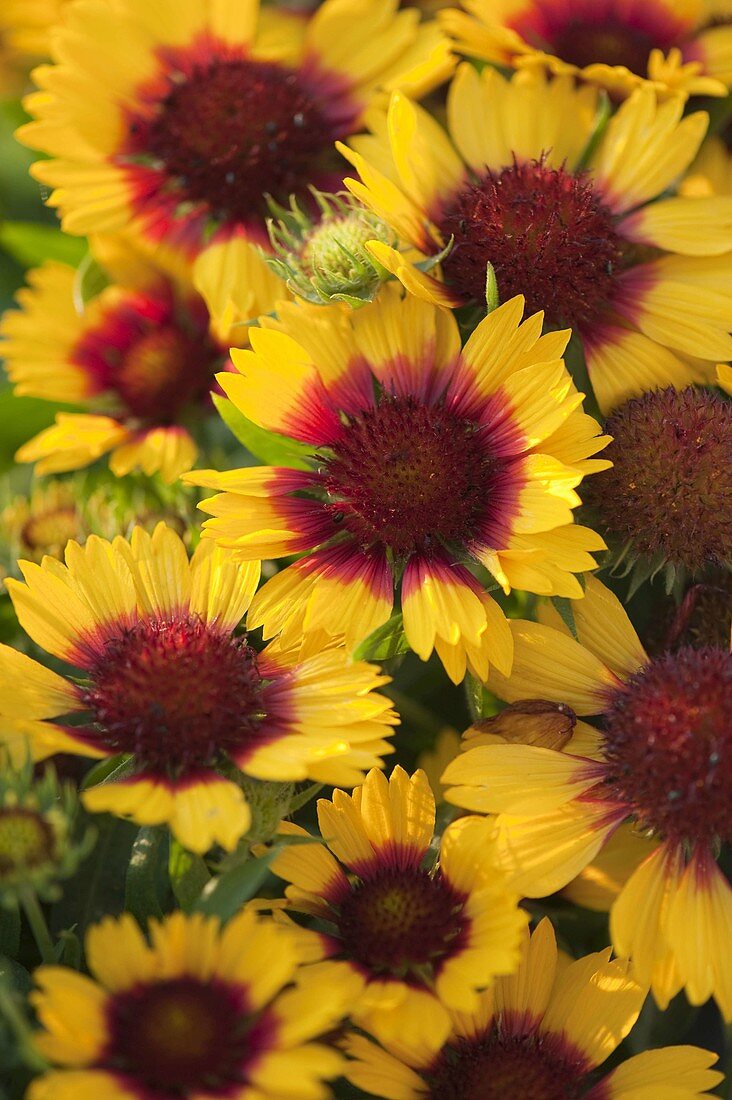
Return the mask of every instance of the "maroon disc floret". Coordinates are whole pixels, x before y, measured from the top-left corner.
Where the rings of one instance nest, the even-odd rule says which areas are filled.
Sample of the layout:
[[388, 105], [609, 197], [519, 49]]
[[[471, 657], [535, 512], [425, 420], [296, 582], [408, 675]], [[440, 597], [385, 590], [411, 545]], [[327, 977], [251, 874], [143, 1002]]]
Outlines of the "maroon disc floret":
[[493, 264], [502, 301], [523, 293], [529, 315], [544, 309], [549, 325], [589, 326], [601, 315], [613, 297], [616, 274], [624, 256], [611, 212], [606, 208], [587, 175], [549, 167], [543, 158], [529, 162], [517, 162], [499, 171], [488, 171], [478, 180], [465, 185], [450, 202], [438, 222], [445, 240], [453, 239], [453, 246], [442, 266], [446, 280], [466, 301], [485, 302], [487, 263]]
[[477, 424], [465, 420], [442, 404], [426, 405], [411, 397], [382, 396], [378, 406], [352, 417], [341, 439], [332, 447], [333, 455], [327, 462], [325, 484], [331, 516], [365, 547], [379, 543], [391, 549], [398, 558], [416, 551], [429, 551], [441, 544], [470, 545], [473, 540], [488, 539], [491, 523], [497, 529], [513, 499], [510, 491], [515, 478], [515, 462], [492, 456], [489, 440]]
[[337, 926], [347, 956], [356, 960], [372, 973], [405, 973], [411, 969], [436, 963], [457, 947], [467, 922], [463, 909], [465, 900], [438, 874], [433, 876], [422, 868], [408, 869], [385, 869], [355, 886], [340, 905]]
[[732, 783], [732, 653], [722, 648], [693, 649], [686, 647], [653, 660], [613, 693], [604, 716], [605, 755], [609, 766], [608, 790], [612, 798], [627, 805], [642, 827], [671, 842], [713, 844], [716, 838], [732, 841], [732, 802], [729, 794]]
[[290, 194], [307, 194], [307, 185], [336, 163], [332, 144], [342, 131], [314, 91], [310, 89], [300, 74], [273, 62], [239, 58], [218, 58], [205, 65], [198, 65], [174, 83], [151, 121], [137, 120], [132, 127], [132, 151], [159, 164], [179, 196], [180, 204], [206, 204], [213, 221], [243, 223], [266, 216], [265, 193], [286, 204]]
[[226, 752], [235, 755], [262, 737], [260, 729], [264, 713], [263, 682], [259, 673], [256, 655], [244, 637], [234, 637], [203, 622], [200, 618], [183, 614], [166, 618], [151, 618], [140, 622], [107, 641], [102, 652], [88, 670], [91, 684], [83, 690], [83, 699], [95, 728], [94, 739], [112, 753], [133, 753], [141, 765], [154, 772], [179, 776], [211, 764]]
[[257, 1018], [247, 1010], [242, 990], [217, 980], [202, 982], [190, 977], [180, 977], [152, 984], [140, 984], [127, 991], [115, 994], [107, 1009], [109, 1037], [103, 1060], [104, 1068], [118, 1073], [134, 1094], [173, 1100], [191, 1095], [233, 1097], [248, 1080], [247, 1069], [266, 1048], [272, 1025], [265, 1014]]
[[604, 454], [614, 465], [590, 480], [586, 500], [596, 513], [594, 524], [611, 543], [623, 546], [629, 542], [633, 554], [659, 558], [695, 574], [705, 566], [726, 565], [732, 560], [732, 402], [704, 389], [691, 387], [680, 392], [669, 388], [626, 401], [609, 419], [605, 427], [612, 440]]

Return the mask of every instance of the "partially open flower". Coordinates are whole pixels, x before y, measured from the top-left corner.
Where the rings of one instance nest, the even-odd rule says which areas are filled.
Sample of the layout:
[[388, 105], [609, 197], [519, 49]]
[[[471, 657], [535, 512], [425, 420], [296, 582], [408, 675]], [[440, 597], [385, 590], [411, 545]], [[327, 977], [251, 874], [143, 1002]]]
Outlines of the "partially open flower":
[[12, 767], [5, 754], [0, 753], [0, 905], [12, 905], [25, 890], [31, 890], [44, 900], [53, 900], [60, 895], [58, 882], [72, 875], [94, 845], [94, 831], [79, 826], [78, 805], [74, 789], [70, 784], [59, 782], [52, 768], [47, 768], [40, 778], [34, 778], [32, 763], [28, 760], [17, 767]]

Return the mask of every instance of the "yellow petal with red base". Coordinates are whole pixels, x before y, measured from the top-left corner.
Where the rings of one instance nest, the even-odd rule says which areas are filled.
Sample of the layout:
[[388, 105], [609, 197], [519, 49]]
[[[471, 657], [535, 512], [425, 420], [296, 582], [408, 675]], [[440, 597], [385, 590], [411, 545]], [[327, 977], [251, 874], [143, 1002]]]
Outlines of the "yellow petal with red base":
[[601, 411], [607, 415], [629, 398], [641, 396], [651, 390], [670, 386], [680, 390], [697, 380], [697, 372], [691, 363], [685, 361], [668, 348], [641, 333], [629, 329], [606, 326], [594, 337], [586, 341], [586, 362], [593, 389]]
[[78, 693], [69, 682], [36, 661], [10, 646], [0, 645], [0, 714], [5, 718], [43, 719], [55, 717], [77, 709], [79, 705]]
[[586, 762], [564, 753], [531, 745], [501, 744], [468, 749], [449, 764], [441, 780], [450, 785], [445, 800], [474, 811], [486, 813], [541, 814], [553, 811], [583, 794], [598, 782], [598, 770]]

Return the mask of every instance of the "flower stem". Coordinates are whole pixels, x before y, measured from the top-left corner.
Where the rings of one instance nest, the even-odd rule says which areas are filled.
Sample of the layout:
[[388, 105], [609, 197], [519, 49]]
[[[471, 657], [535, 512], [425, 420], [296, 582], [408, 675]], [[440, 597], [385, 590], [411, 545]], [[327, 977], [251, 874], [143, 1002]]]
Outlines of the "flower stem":
[[55, 947], [44, 915], [36, 894], [31, 888], [25, 888], [19, 896], [27, 919], [32, 932], [42, 960], [46, 964], [53, 964], [57, 962]]

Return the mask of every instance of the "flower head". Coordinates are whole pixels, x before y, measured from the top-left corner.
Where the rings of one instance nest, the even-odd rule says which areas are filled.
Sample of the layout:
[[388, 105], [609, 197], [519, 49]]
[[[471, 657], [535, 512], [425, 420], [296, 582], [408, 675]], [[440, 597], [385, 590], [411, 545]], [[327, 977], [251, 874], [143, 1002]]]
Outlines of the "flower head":
[[714, 19], [704, 0], [681, 4], [668, 0], [651, 3], [626, 3], [621, 0], [581, 0], [569, 6], [559, 0], [522, 0], [518, 3], [496, 3], [492, 0], [461, 0], [464, 11], [448, 9], [440, 19], [462, 53], [503, 65], [530, 69], [541, 68], [558, 75], [570, 75], [607, 89], [613, 96], [624, 97], [648, 80], [660, 95], [726, 95], [732, 76], [729, 57], [732, 31], [725, 20]]
[[238, 373], [218, 376], [233, 403], [255, 423], [311, 445], [313, 458], [307, 469], [253, 468], [222, 473], [197, 470], [185, 479], [223, 492], [201, 506], [214, 517], [205, 523], [205, 533], [242, 559], [311, 552], [270, 580], [256, 597], [251, 619], [268, 637], [283, 628], [295, 634], [323, 631], [354, 646], [389, 617], [399, 582], [407, 642], [425, 660], [435, 648], [452, 678], [460, 682], [468, 665], [484, 678], [489, 662], [510, 668], [510, 640], [504, 616], [479, 579], [481, 569], [490, 571], [507, 592], [513, 586], [578, 598], [582, 591], [572, 573], [593, 567], [590, 551], [605, 546], [594, 532], [572, 525], [572, 509], [580, 502], [575, 490], [584, 475], [604, 465], [588, 457], [604, 446], [595, 421], [580, 411], [581, 401], [560, 359], [568, 333], [541, 334], [541, 317], [521, 321], [523, 302], [518, 297], [488, 316], [462, 349], [457, 324], [449, 313], [386, 285], [376, 302], [356, 312], [281, 304], [278, 322], [268, 320], [252, 334], [252, 352], [232, 353]]
[[732, 655], [728, 648], [681, 649], [649, 658], [618, 600], [599, 581], [589, 578], [585, 598], [575, 605], [576, 641], [555, 612], [546, 612], [541, 623], [514, 621], [515, 663], [510, 679], [491, 670], [490, 687], [505, 700], [540, 698], [569, 705], [577, 714], [597, 716], [599, 728], [577, 720], [571, 740], [560, 750], [524, 744], [486, 745], [470, 749], [446, 768], [447, 799], [474, 811], [498, 813], [499, 845], [510, 882], [523, 893], [540, 897], [563, 887], [590, 863], [623, 822], [633, 821], [636, 832], [652, 840], [648, 853], [629, 876], [611, 909], [611, 936], [618, 955], [631, 957], [639, 981], [650, 984], [662, 1007], [683, 987], [694, 1005], [715, 996], [725, 1017], [732, 1018], [732, 1000], [724, 946], [732, 929], [732, 890], [715, 861], [720, 845], [732, 839], [728, 792], [732, 773]]
[[387, 1033], [375, 1022], [373, 1033], [380, 1045], [363, 1035], [349, 1035], [344, 1048], [353, 1057], [346, 1074], [350, 1081], [370, 1094], [402, 1100], [501, 1100], [515, 1096], [559, 1100], [582, 1096], [590, 1100], [619, 1100], [665, 1089], [691, 1100], [717, 1085], [722, 1076], [709, 1068], [717, 1059], [712, 1052], [691, 1047], [667, 1047], [631, 1057], [597, 1082], [596, 1071], [633, 1027], [645, 998], [645, 991], [628, 973], [627, 961], [611, 960], [609, 950], [588, 955], [560, 969], [554, 932], [546, 917], [531, 935], [525, 934], [519, 968], [512, 976], [498, 978], [493, 988], [481, 993], [477, 1008], [468, 1013], [452, 1013], [450, 1033], [444, 1041], [426, 1032], [417, 1042]]
[[394, 247], [398, 243], [392, 230], [373, 214], [348, 196], [326, 195], [316, 191], [315, 195], [320, 209], [320, 220], [316, 221], [292, 199], [291, 210], [276, 208], [277, 220], [269, 219], [268, 228], [274, 255], [265, 257], [268, 266], [284, 279], [289, 290], [299, 297], [316, 304], [343, 301], [354, 307], [372, 300], [387, 274], [366, 250], [366, 243], [375, 239]]
[[37, 435], [17, 451], [19, 462], [35, 462], [39, 474], [80, 469], [110, 451], [110, 469], [120, 477], [139, 467], [148, 475], [157, 472], [170, 483], [193, 464], [197, 447], [188, 429], [188, 420], [206, 408], [215, 370], [224, 362], [225, 347], [210, 330], [210, 316], [201, 297], [188, 285], [179, 285], [151, 264], [140, 264], [132, 280], [109, 285], [78, 310], [77, 273], [67, 265], [51, 261], [29, 273], [27, 286], [16, 295], [20, 309], [7, 311], [0, 327], [2, 353], [17, 394], [81, 405], [85, 412], [56, 414], [55, 424]]
[[4, 738], [13, 753], [24, 752], [26, 737], [35, 759], [63, 751], [98, 759], [117, 757], [128, 762], [124, 778], [87, 789], [82, 796], [86, 808], [126, 815], [143, 824], [169, 823], [180, 842], [203, 853], [215, 842], [231, 850], [250, 825], [250, 813], [236, 776], [238, 771], [259, 779], [356, 783], [389, 747], [383, 739], [396, 719], [386, 699], [372, 690], [386, 681], [372, 665], [349, 662], [341, 650], [320, 651], [296, 663], [274, 645], [256, 653], [245, 634], [233, 634], [251, 599], [259, 577], [259, 563], [235, 564], [227, 553], [204, 544], [189, 562], [181, 539], [161, 523], [151, 536], [136, 527], [129, 542], [119, 537], [111, 543], [92, 535], [83, 548], [71, 541], [66, 550], [66, 565], [47, 558], [40, 565], [21, 563], [26, 582], [7, 581], [20, 623], [35, 642], [85, 675], [80, 682], [69, 681], [9, 647], [0, 648], [0, 706]]
[[[424, 257], [433, 255], [451, 240], [453, 244], [441, 265], [442, 282], [379, 242], [369, 245], [374, 256], [414, 294], [445, 304], [484, 303], [487, 265], [491, 264], [502, 300], [523, 293], [530, 311], [544, 310], [549, 326], [570, 326], [583, 345], [589, 375], [600, 407], [607, 412], [629, 397], [660, 386], [681, 386], [709, 375], [710, 368], [698, 361], [732, 357], [732, 339], [727, 330], [732, 301], [726, 286], [732, 245], [732, 200], [729, 196], [660, 198], [693, 161], [707, 127], [707, 116], [701, 111], [682, 117], [683, 103], [676, 98], [660, 104], [652, 88], [636, 90], [597, 134], [599, 95], [593, 87], [576, 87], [569, 77], [549, 78], [534, 70], [519, 72], [510, 81], [488, 66], [480, 75], [468, 63], [460, 67], [448, 93], [447, 134], [428, 113], [399, 93], [393, 95], [386, 122], [376, 119], [371, 137], [344, 150], [361, 177], [345, 181], [348, 188]], [[475, 119], [490, 119], [491, 125], [477, 126]]]
[[159, 922], [151, 920], [149, 945], [131, 915], [105, 919], [86, 934], [86, 955], [92, 978], [62, 967], [44, 966], [35, 972], [37, 989], [31, 996], [41, 1026], [35, 1045], [56, 1067], [30, 1084], [28, 1100], [56, 1100], [63, 1096], [83, 1100], [179, 1097], [183, 1100], [225, 1100], [248, 1091], [265, 1100], [276, 1100], [296, 1080], [300, 1090], [292, 1096], [327, 1097], [324, 1081], [338, 1075], [343, 1059], [316, 1039], [340, 1022], [358, 988], [346, 971], [323, 972], [314, 967], [298, 973], [299, 953], [286, 929], [261, 921], [250, 911], [241, 913], [222, 928], [216, 918], [176, 913]]
[[124, 0], [112, 10], [104, 0], [71, 7], [53, 47], [57, 63], [35, 71], [40, 91], [26, 102], [36, 120], [21, 130], [21, 139], [53, 157], [34, 166], [35, 175], [53, 189], [50, 202], [61, 210], [64, 228], [71, 233], [117, 232], [129, 226], [148, 243], [171, 245], [192, 261], [201, 256], [196, 278], [210, 290], [210, 304], [217, 318], [234, 301], [245, 318], [268, 311], [278, 281], [267, 270], [254, 245], [266, 244], [267, 195], [284, 204], [291, 194], [307, 199], [310, 184], [329, 192], [341, 186], [343, 165], [332, 142], [360, 130], [364, 114], [379, 88], [404, 87], [419, 96], [447, 77], [453, 66], [447, 46], [436, 25], [421, 25], [417, 11], [397, 11], [397, 0], [328, 0], [308, 19], [270, 5], [260, 12], [258, 0], [225, 0], [213, 6], [206, 0], [188, 4], [183, 15], [178, 0], [165, 0], [151, 12], [132, 0]]
[[90, 829], [80, 830], [78, 823], [78, 804], [72, 785], [59, 783], [52, 768], [47, 768], [39, 778], [34, 778], [32, 763], [28, 760], [16, 767], [11, 766], [4, 752], [0, 757], [0, 906], [14, 905], [19, 892], [29, 889], [45, 900], [55, 900], [60, 894], [58, 882], [72, 875], [93, 846], [95, 833]]
[[[386, 1034], [418, 1037], [426, 1027], [440, 1044], [449, 1027], [448, 1009], [471, 1011], [477, 1004], [477, 990], [489, 985], [497, 974], [510, 973], [516, 964], [521, 929], [527, 918], [517, 907], [517, 896], [507, 892], [493, 858], [490, 824], [470, 817], [448, 826], [437, 853], [431, 848], [435, 819], [435, 802], [425, 773], [417, 771], [411, 778], [398, 766], [389, 779], [373, 769], [352, 796], [336, 790], [332, 801], [318, 801], [318, 819], [328, 849], [312, 845], [291, 847], [275, 857], [271, 869], [292, 884], [286, 891], [290, 909], [312, 915], [327, 923], [323, 931], [300, 930], [301, 940], [311, 959], [326, 959], [335, 968], [344, 964], [360, 979], [361, 993], [351, 1017], [366, 1028], [378, 1017]], [[285, 834], [308, 835], [299, 826], [283, 823]]]
[[622, 404], [608, 420], [605, 427], [612, 440], [605, 453], [614, 464], [590, 483], [587, 502], [593, 509], [594, 524], [616, 551], [617, 559], [645, 574], [665, 569], [670, 586], [676, 577], [732, 561], [732, 403], [709, 390], [690, 388], [679, 392], [671, 388], [646, 394]]

